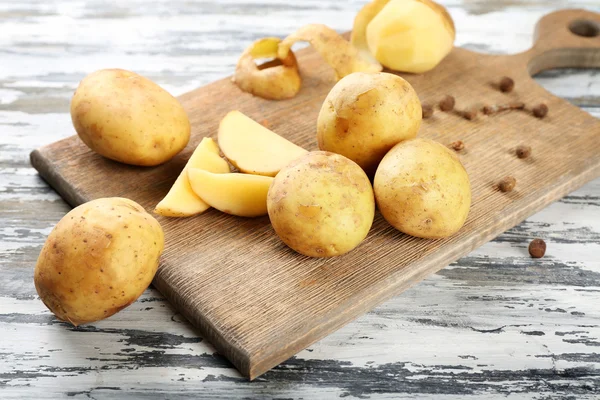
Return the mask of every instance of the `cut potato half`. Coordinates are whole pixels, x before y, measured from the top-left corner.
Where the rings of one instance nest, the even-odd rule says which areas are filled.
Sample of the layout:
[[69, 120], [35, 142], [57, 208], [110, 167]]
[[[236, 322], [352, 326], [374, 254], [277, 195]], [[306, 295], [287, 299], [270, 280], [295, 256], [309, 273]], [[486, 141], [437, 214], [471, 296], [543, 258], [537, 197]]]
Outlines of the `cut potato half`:
[[280, 136], [238, 111], [231, 111], [224, 117], [219, 126], [218, 141], [220, 148], [229, 161], [242, 172], [253, 174], [273, 177], [285, 166], [295, 159], [307, 153], [307, 151]]
[[212, 138], [203, 138], [191, 156], [184, 168], [167, 194], [159, 204], [155, 208], [154, 212], [160, 215], [170, 217], [186, 217], [196, 215], [207, 210], [210, 206], [194, 193], [188, 179], [187, 168], [197, 168], [212, 172], [221, 174], [230, 172], [229, 164], [225, 160], [219, 156], [219, 148]]
[[194, 192], [211, 206], [225, 213], [243, 217], [255, 217], [267, 214], [267, 193], [274, 178], [264, 176], [244, 174], [240, 173], [220, 174], [212, 173], [201, 169], [191, 168], [188, 171], [189, 181]]

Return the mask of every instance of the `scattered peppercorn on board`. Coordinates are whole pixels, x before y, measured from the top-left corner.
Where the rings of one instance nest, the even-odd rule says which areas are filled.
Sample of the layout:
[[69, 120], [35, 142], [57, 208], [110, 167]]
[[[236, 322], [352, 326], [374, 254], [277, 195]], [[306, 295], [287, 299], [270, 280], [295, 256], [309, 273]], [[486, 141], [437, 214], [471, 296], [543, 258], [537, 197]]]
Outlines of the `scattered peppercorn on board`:
[[[542, 89], [530, 76], [542, 70], [559, 67], [600, 67], [600, 14], [577, 10], [564, 10], [547, 15], [537, 24], [535, 46], [518, 55], [484, 55], [457, 48], [434, 70], [422, 75], [401, 75], [415, 87], [422, 102], [433, 106], [433, 115], [424, 120], [418, 136], [434, 139], [456, 150], [470, 175], [473, 199], [468, 221], [457, 234], [442, 240], [419, 239], [396, 232], [378, 213], [368, 237], [357, 249], [343, 256], [324, 260], [302, 256], [285, 246], [275, 234], [267, 218], [240, 218], [212, 210], [196, 217], [176, 219], [157, 216], [167, 236], [165, 250], [154, 284], [199, 331], [246, 376], [251, 380], [390, 297], [394, 296], [513, 226], [535, 212], [600, 175], [600, 120]], [[110, 161], [92, 152], [75, 136], [35, 150], [31, 155], [32, 166], [73, 206], [101, 197], [120, 196], [134, 200], [151, 212], [169, 189], [202, 137], [216, 137], [218, 123], [227, 112], [237, 109], [304, 148], [316, 151], [316, 119], [322, 103], [334, 83], [331, 68], [310, 48], [297, 53], [304, 85], [296, 97], [282, 101], [268, 101], [242, 92], [228, 77], [179, 97], [192, 122], [192, 139], [185, 150], [165, 165], [151, 168], [134, 167]], [[464, 111], [524, 102], [526, 109], [516, 109], [465, 116]], [[454, 112], [441, 112], [438, 103], [446, 95], [452, 95], [456, 102]], [[508, 175], [517, 181], [511, 191], [500, 191], [499, 182]], [[506, 75], [514, 80], [514, 88], [507, 92], [500, 91], [500, 79]], [[543, 118], [534, 117], [533, 107], [543, 102], [549, 109]], [[526, 158], [517, 155], [520, 145], [531, 149]]]

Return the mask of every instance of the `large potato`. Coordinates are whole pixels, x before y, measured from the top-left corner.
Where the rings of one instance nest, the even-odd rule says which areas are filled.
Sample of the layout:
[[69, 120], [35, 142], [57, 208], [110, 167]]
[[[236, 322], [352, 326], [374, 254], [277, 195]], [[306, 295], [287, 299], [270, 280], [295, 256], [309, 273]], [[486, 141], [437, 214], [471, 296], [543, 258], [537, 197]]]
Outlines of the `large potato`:
[[468, 215], [471, 202], [471, 190], [468, 174], [456, 154], [441, 144], [431, 140], [418, 138], [402, 142], [395, 146], [382, 160], [377, 170], [374, 180], [374, 189], [378, 208], [385, 219], [398, 230], [410, 235], [423, 238], [443, 238], [456, 233], [463, 225]]
[[34, 281], [38, 294], [47, 307], [60, 319], [77, 325], [107, 318], [134, 302], [150, 284], [156, 272], [164, 244], [164, 236], [160, 224], [138, 204], [125, 198], [101, 198], [83, 204], [73, 209], [62, 218], [49, 235], [41, 251], [35, 268]]
[[351, 74], [343, 78], [335, 85], [326, 98], [319, 113], [317, 125], [317, 136], [319, 149], [340, 154], [352, 160], [362, 167], [369, 176], [373, 176], [380, 161], [393, 146], [403, 140], [414, 138], [417, 134], [422, 120], [422, 109], [418, 96], [410, 84], [401, 77], [388, 73], [360, 73]]
[[322, 151], [314, 151], [295, 160], [279, 172], [270, 187], [267, 198], [267, 206], [269, 217], [275, 231], [282, 241], [297, 252], [311, 257], [328, 257], [341, 255], [350, 251], [360, 244], [367, 235], [373, 222], [375, 206], [373, 190], [368, 178], [358, 165], [341, 155]]
[[186, 113], [178, 100], [152, 81], [135, 73], [120, 69], [105, 69], [90, 74], [81, 81], [71, 101], [71, 116], [74, 127], [82, 141], [94, 151], [105, 157], [128, 164], [143, 166], [153, 166], [166, 162], [182, 150], [188, 143], [190, 136], [190, 123]]

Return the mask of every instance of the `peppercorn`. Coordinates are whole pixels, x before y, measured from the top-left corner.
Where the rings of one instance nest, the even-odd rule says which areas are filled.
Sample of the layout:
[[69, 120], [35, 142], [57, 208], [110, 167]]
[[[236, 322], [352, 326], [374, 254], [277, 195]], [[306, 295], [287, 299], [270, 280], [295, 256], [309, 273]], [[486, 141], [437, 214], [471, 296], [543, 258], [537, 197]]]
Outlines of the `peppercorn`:
[[530, 242], [528, 250], [532, 258], [540, 258], [544, 256], [545, 254], [546, 248], [546, 244], [542, 239], [538, 239], [536, 238]]
[[522, 145], [517, 147], [515, 152], [516, 152], [517, 157], [521, 159], [524, 159], [529, 157], [531, 153], [531, 148], [530, 146], [526, 146]]
[[476, 108], [469, 108], [469, 109], [457, 111], [457, 114], [468, 120], [472, 120], [476, 118], [478, 112]]
[[547, 105], [542, 103], [534, 107], [532, 111], [534, 116], [537, 118], [544, 118], [547, 114], [549, 110]]
[[453, 110], [455, 105], [455, 99], [453, 96], [447, 95], [440, 101], [439, 106], [441, 111], [448, 112]]
[[433, 107], [431, 105], [427, 104], [423, 104], [422, 107], [422, 118], [427, 119], [425, 118], [429, 118], [433, 115], [434, 111]]
[[503, 192], [511, 192], [514, 188], [516, 184], [516, 180], [515, 178], [511, 176], [507, 176], [502, 179], [498, 184], [498, 188]]
[[450, 146], [450, 147], [456, 151], [460, 151], [464, 149], [465, 145], [464, 144], [461, 140], [457, 140], [457, 141], [451, 143]]
[[500, 80], [499, 87], [501, 91], [506, 93], [511, 92], [514, 88], [515, 84], [513, 80], [513, 79], [510, 78], [505, 76]]

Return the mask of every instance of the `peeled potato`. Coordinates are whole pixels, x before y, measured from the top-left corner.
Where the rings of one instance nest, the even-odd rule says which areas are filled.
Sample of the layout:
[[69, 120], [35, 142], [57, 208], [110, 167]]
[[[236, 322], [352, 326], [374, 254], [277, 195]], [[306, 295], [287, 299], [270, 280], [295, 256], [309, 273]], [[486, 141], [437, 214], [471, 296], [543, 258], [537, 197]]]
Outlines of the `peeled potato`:
[[75, 326], [104, 319], [116, 313], [134, 302], [150, 284], [156, 272], [164, 246], [164, 234], [160, 224], [137, 203], [126, 198], [100, 198], [83, 204], [73, 209], [60, 220], [49, 235], [39, 255], [34, 274], [35, 287], [42, 301], [59, 319], [69, 322]]
[[219, 156], [219, 148], [212, 138], [203, 138], [193, 153], [175, 182], [167, 194], [158, 204], [155, 208], [154, 212], [160, 215], [170, 217], [186, 217], [199, 214], [211, 207], [194, 193], [190, 185], [187, 172], [187, 168], [197, 168], [216, 173], [229, 173], [230, 169], [228, 164], [224, 159]]
[[[301, 79], [299, 74], [297, 62], [293, 52], [288, 52], [284, 57], [278, 58], [278, 46], [281, 40], [277, 38], [264, 38], [256, 41], [248, 48], [244, 52], [239, 59], [234, 76], [234, 82], [244, 91], [263, 98], [268, 99], [279, 100], [294, 97], [300, 89], [301, 85]], [[275, 62], [258, 67], [254, 61], [261, 58], [274, 58]]]
[[460, 230], [467, 218], [471, 203], [471, 189], [468, 174], [457, 155], [445, 146], [432, 140], [418, 138], [398, 143], [381, 161], [374, 178], [374, 190], [378, 207], [382, 215], [390, 224], [403, 233], [422, 238], [443, 238], [454, 234]]
[[307, 151], [271, 131], [238, 111], [230, 111], [222, 120], [219, 127], [218, 138], [219, 145], [223, 153], [232, 164], [241, 171], [250, 174], [269, 176], [275, 176], [281, 168], [298, 157], [307, 153]]
[[417, 135], [422, 119], [421, 104], [416, 92], [408, 82], [397, 75], [382, 72], [380, 73], [354, 73], [345, 77], [334, 86], [326, 98], [319, 113], [317, 124], [317, 141], [320, 149], [341, 154], [357, 163], [369, 176], [373, 176], [380, 161], [389, 150], [400, 141], [413, 138]]
[[439, 64], [452, 50], [455, 38], [455, 29], [453, 21], [450, 15], [444, 7], [430, 0], [375, 0], [361, 9], [355, 18], [351, 42], [364, 53], [368, 52], [385, 67], [398, 71], [414, 73], [423, 73], [429, 71]]
[[304, 41], [309, 42], [312, 46], [334, 70], [336, 81], [354, 72], [364, 71], [365, 72], [377, 72], [382, 70], [382, 66], [377, 61], [372, 58], [366, 58], [361, 55], [356, 47], [347, 41], [334, 30], [322, 24], [311, 24], [302, 27], [295, 32], [284, 39], [279, 45], [278, 56], [282, 59], [288, 55], [293, 44], [299, 41]]
[[248, 217], [255, 217], [267, 214], [267, 196], [268, 190], [273, 178], [264, 176], [237, 173], [223, 174], [217, 174], [206, 171], [200, 169], [190, 168], [188, 174], [191, 186], [196, 194], [213, 207], [223, 212], [237, 216]]

